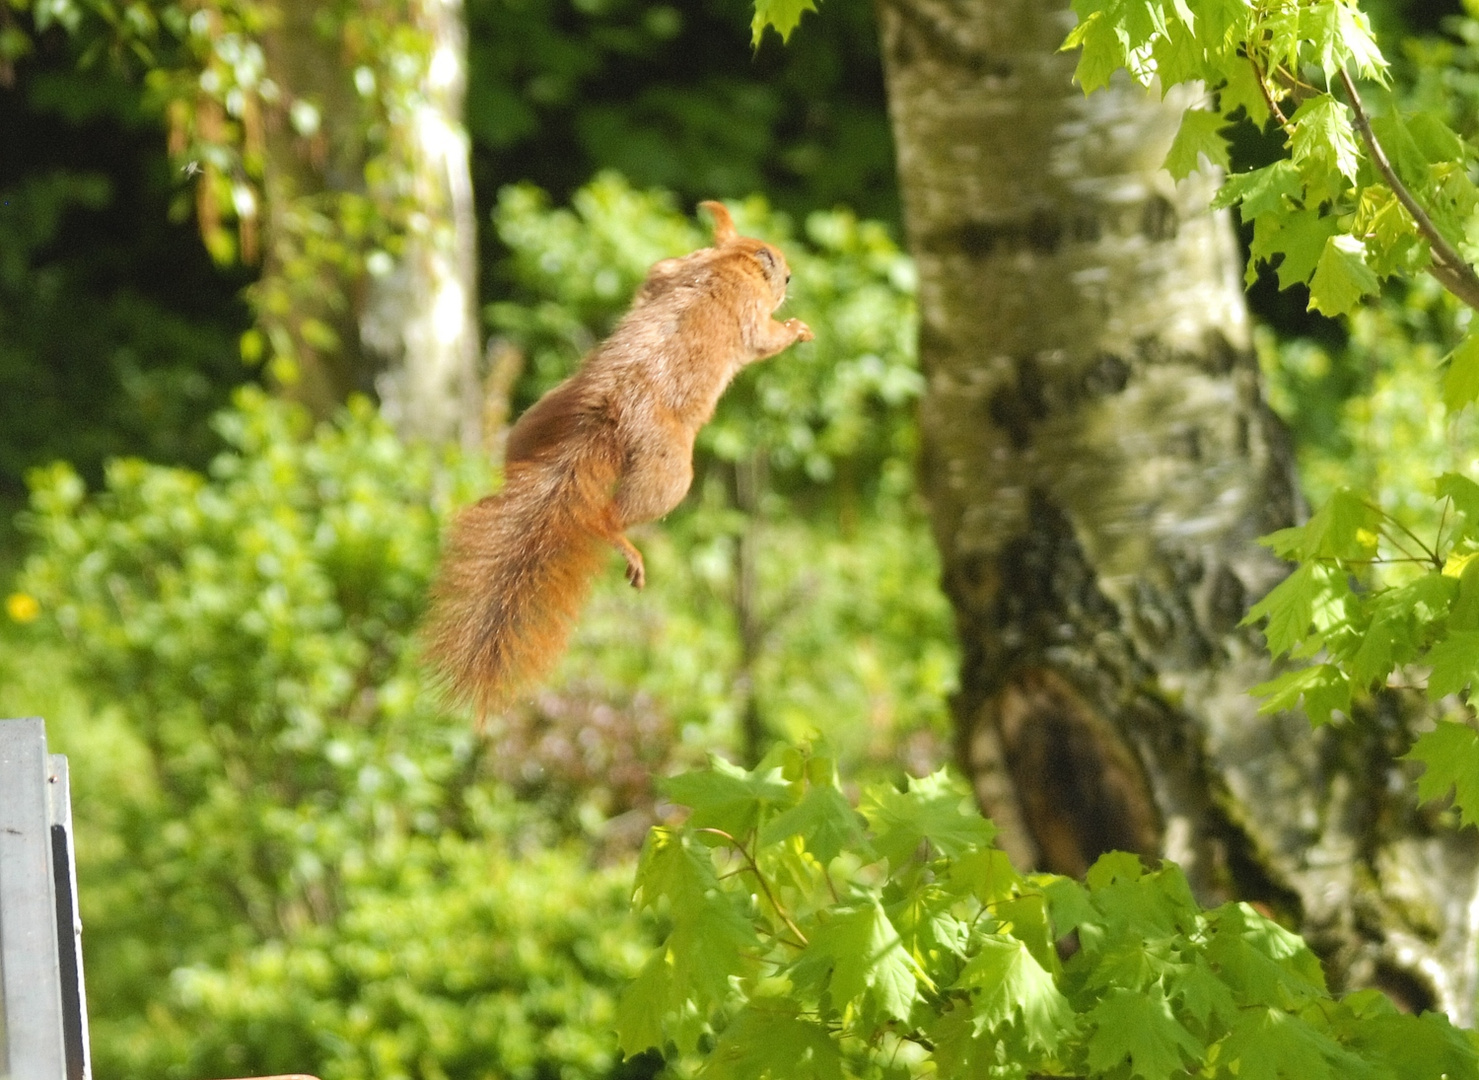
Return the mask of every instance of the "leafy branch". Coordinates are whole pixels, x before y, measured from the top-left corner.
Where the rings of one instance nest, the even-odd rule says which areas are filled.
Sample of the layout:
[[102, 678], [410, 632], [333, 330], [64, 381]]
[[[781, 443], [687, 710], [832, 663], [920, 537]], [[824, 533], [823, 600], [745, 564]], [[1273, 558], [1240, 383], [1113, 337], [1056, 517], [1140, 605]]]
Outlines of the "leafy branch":
[[1434, 258], [1428, 270], [1450, 293], [1472, 308], [1479, 310], [1479, 278], [1472, 266], [1449, 242], [1399, 177], [1374, 132], [1360, 96], [1347, 71], [1342, 67], [1338, 73], [1354, 115], [1356, 128], [1366, 145], [1372, 160], [1392, 191], [1411, 216], [1421, 234], [1428, 242]]
[[[978, 815], [966, 790], [944, 774], [866, 790], [856, 811], [845, 800], [831, 761], [815, 751], [780, 746], [750, 773], [718, 761], [708, 771], [673, 778], [692, 814], [682, 829], [654, 829], [636, 879], [639, 897], [668, 896], [672, 929], [624, 997], [617, 1016], [621, 1046], [629, 1055], [657, 1046], [679, 1072], [695, 1069], [708, 1080], [823, 1080], [1025, 1074], [1131, 1077], [1158, 1080], [1215, 1072], [1252, 1080], [1297, 1075], [1327, 1080], [1343, 1075], [1406, 1080], [1416, 1059], [1457, 1080], [1479, 1079], [1479, 1053], [1440, 1016], [1402, 1016], [1376, 991], [1331, 997], [1316, 959], [1303, 942], [1244, 904], [1201, 909], [1176, 866], [1148, 869], [1132, 854], [1106, 854], [1078, 882], [1053, 875], [1021, 875], [990, 842], [995, 830]], [[767, 936], [745, 880], [716, 876], [712, 860], [733, 849], [773, 899], [776, 876], [761, 869], [787, 867], [789, 914], [804, 948]], [[821, 884], [834, 866], [846, 869], [850, 886], [840, 900]], [[1065, 963], [1055, 943], [1076, 932], [1079, 948]], [[747, 920], [749, 947], [729, 948], [739, 920]]]

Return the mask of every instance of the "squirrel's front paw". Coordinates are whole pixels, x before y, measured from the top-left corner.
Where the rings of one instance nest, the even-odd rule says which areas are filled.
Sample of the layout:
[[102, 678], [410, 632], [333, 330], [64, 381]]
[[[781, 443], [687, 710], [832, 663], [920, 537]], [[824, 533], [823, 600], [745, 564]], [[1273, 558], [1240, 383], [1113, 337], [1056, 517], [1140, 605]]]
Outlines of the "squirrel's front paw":
[[795, 336], [795, 340], [800, 341], [810, 341], [814, 339], [814, 334], [808, 325], [799, 319], [791, 318], [786, 321], [785, 325]]

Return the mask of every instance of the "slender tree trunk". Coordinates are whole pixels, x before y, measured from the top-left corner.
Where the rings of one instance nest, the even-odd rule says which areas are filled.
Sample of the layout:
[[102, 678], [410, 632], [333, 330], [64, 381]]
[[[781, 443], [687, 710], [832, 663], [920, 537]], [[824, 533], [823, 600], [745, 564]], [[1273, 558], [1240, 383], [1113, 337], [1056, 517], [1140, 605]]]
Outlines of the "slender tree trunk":
[[1471, 837], [1428, 829], [1393, 770], [1392, 749], [1404, 749], [1398, 717], [1313, 736], [1301, 716], [1259, 717], [1247, 690], [1271, 673], [1258, 638], [1237, 623], [1287, 569], [1254, 543], [1257, 536], [1293, 521], [1299, 506], [1284, 434], [1261, 402], [1233, 233], [1225, 216], [1207, 211], [1214, 181], [1196, 175], [1177, 186], [1160, 167], [1187, 99], [1149, 94], [1127, 81], [1086, 97], [1070, 82], [1075, 57], [1057, 51], [1074, 18], [1057, 0], [881, 0], [881, 31], [908, 233], [920, 274], [923, 457], [921, 471], [963, 649], [962, 689], [954, 704], [960, 760], [1013, 855], [1025, 864], [1078, 874], [1106, 849], [1174, 858], [1204, 899], [1253, 898], [1297, 923], [1326, 957], [1337, 982], [1387, 985], [1415, 1005], [1437, 1004], [1466, 1021], [1474, 994], [1476, 857]]
[[469, 451], [479, 446], [481, 410], [477, 366], [479, 351], [476, 302], [476, 223], [470, 168], [470, 145], [462, 120], [466, 89], [467, 47], [462, 0], [417, 0], [412, 6], [416, 23], [431, 45], [430, 61], [421, 79], [419, 102], [394, 121], [403, 126], [408, 174], [404, 179], [416, 208], [401, 265], [372, 289], [362, 324], [366, 340], [373, 342], [384, 366], [377, 385], [384, 410], [403, 435], [437, 441], [457, 440]]
[[[261, 36], [267, 75], [279, 93], [264, 143], [264, 272], [253, 293], [282, 391], [325, 417], [353, 391], [375, 393], [402, 436], [478, 446], [480, 418], [474, 216], [468, 141], [461, 119], [466, 83], [466, 43], [461, 0], [409, 0], [402, 12], [386, 9], [374, 17], [408, 20], [425, 48], [423, 68], [409, 85], [401, 73], [387, 69], [398, 60], [387, 52], [383, 71], [354, 59], [334, 29], [340, 9], [321, 0], [280, 1]], [[391, 216], [400, 240], [395, 253], [368, 250], [378, 231], [350, 222], [364, 214]], [[367, 115], [383, 129], [373, 147], [367, 139]]]

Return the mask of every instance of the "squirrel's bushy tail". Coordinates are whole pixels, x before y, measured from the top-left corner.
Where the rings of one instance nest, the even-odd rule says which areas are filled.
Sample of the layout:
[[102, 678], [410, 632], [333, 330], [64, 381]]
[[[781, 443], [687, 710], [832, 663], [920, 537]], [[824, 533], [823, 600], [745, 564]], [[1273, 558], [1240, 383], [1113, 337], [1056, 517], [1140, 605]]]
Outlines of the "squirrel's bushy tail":
[[524, 461], [509, 466], [502, 490], [463, 510], [454, 521], [447, 538], [425, 628], [426, 655], [444, 677], [450, 697], [473, 705], [480, 726], [522, 687], [545, 673], [562, 653], [575, 618], [602, 563], [610, 530], [611, 497], [618, 477], [617, 466], [597, 452], [580, 461]]

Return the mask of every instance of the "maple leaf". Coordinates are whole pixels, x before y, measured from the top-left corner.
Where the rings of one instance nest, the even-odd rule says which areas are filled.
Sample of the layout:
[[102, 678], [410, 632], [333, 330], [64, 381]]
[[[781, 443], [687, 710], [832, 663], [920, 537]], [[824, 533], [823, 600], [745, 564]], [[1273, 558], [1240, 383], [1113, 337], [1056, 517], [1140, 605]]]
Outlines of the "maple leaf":
[[1257, 710], [1264, 715], [1295, 709], [1302, 697], [1306, 715], [1313, 727], [1318, 728], [1331, 722], [1336, 709], [1349, 715], [1352, 695], [1351, 683], [1345, 672], [1328, 662], [1285, 672], [1273, 679], [1255, 686], [1250, 692], [1253, 696], [1265, 698]]
[[1253, 240], [1250, 249], [1250, 262], [1245, 279], [1251, 284], [1257, 277], [1254, 260], [1272, 261], [1275, 255], [1283, 256], [1276, 269], [1281, 289], [1306, 282], [1315, 269], [1326, 240], [1339, 229], [1335, 218], [1322, 216], [1316, 209], [1300, 209], [1278, 214], [1266, 214], [1255, 219]]
[[1460, 811], [1462, 825], [1479, 823], [1479, 733], [1459, 722], [1442, 721], [1434, 729], [1419, 736], [1404, 758], [1422, 763], [1427, 767], [1417, 784], [1418, 798], [1424, 802], [1444, 798], [1452, 790], [1454, 804]]
[[1368, 263], [1365, 245], [1359, 238], [1344, 234], [1328, 237], [1310, 283], [1309, 309], [1334, 317], [1354, 311], [1365, 296], [1376, 293], [1380, 286], [1379, 279]]
[[913, 856], [922, 842], [927, 841], [942, 854], [953, 858], [990, 845], [996, 834], [995, 826], [980, 816], [969, 796], [942, 769], [924, 778], [910, 778], [905, 793], [886, 785], [873, 788], [864, 797], [860, 809], [874, 831], [874, 846], [895, 871]]
[[[1264, 632], [1269, 653], [1276, 657], [1291, 650], [1309, 631], [1313, 618], [1316, 597], [1321, 587], [1315, 562], [1305, 562], [1249, 609], [1241, 624], [1250, 625], [1264, 619], [1268, 620]], [[1255, 689], [1254, 693], [1268, 693], [1268, 683]]]
[[790, 969], [799, 984], [828, 984], [834, 1008], [842, 1010], [868, 995], [881, 1012], [905, 1022], [918, 995], [915, 968], [903, 945], [898, 932], [876, 899], [870, 903], [832, 910], [831, 916], [810, 932], [808, 945]]
[[1479, 630], [1455, 630], [1432, 646], [1422, 660], [1432, 666], [1428, 677], [1427, 692], [1430, 699], [1437, 700], [1451, 693], [1456, 693], [1479, 681]]
[[676, 803], [690, 807], [693, 812], [687, 823], [694, 829], [716, 828], [742, 840], [766, 812], [793, 802], [796, 797], [790, 785], [784, 782], [780, 767], [748, 772], [716, 755], [711, 758], [709, 769], [681, 774], [662, 783], [662, 792]]
[[720, 1036], [698, 1075], [713, 1080], [760, 1080], [765, 1076], [776, 1080], [843, 1080], [841, 1055], [837, 1045], [824, 1026], [801, 1016], [794, 1003], [782, 1000], [761, 999], [749, 1003], [736, 1015]]
[[1205, 1027], [1211, 1019], [1216, 1018], [1226, 1023], [1237, 1017], [1238, 1006], [1231, 989], [1211, 968], [1199, 953], [1188, 963], [1170, 977], [1168, 985], [1172, 997], [1180, 999], [1187, 1013]]
[[1295, 165], [1335, 169], [1348, 180], [1354, 182], [1359, 168], [1360, 152], [1348, 107], [1328, 93], [1320, 93], [1307, 98], [1290, 119], [1293, 129], [1290, 144]]
[[1479, 529], [1479, 484], [1461, 474], [1446, 473], [1435, 480], [1435, 493], [1437, 497], [1451, 499], [1454, 507], [1466, 520], [1470, 528]]
[[1076, 1027], [1076, 1016], [1067, 1000], [1058, 989], [1051, 974], [1040, 964], [1023, 942], [1007, 935], [986, 935], [980, 941], [979, 950], [961, 972], [955, 986], [973, 991], [972, 1006], [977, 1034], [998, 1029], [1020, 1015], [1027, 1044], [1051, 1051]]
[[1281, 160], [1261, 168], [1228, 176], [1212, 203], [1214, 208], [1226, 208], [1239, 204], [1241, 215], [1245, 221], [1267, 214], [1282, 213], [1303, 194], [1303, 182], [1295, 165], [1289, 160]]
[[1332, 1080], [1339, 1074], [1332, 1069], [1332, 1059], [1345, 1066], [1353, 1057], [1331, 1039], [1299, 1018], [1276, 1008], [1254, 1006], [1241, 1011], [1231, 1033], [1221, 1047], [1219, 1058], [1238, 1064], [1237, 1080]]
[[1126, 63], [1125, 47], [1112, 22], [1101, 12], [1096, 11], [1082, 17], [1063, 44], [1062, 49], [1082, 48], [1074, 77], [1086, 95], [1092, 91], [1107, 85], [1112, 73]]
[[752, 20], [752, 46], [758, 49], [767, 26], [773, 26], [781, 36], [783, 43], [787, 42], [791, 33], [799, 23], [803, 12], [817, 10], [814, 0], [754, 0], [754, 14]]
[[1233, 65], [1230, 71], [1226, 72], [1227, 80], [1218, 90], [1218, 103], [1220, 111], [1226, 116], [1232, 115], [1238, 108], [1242, 108], [1248, 120], [1261, 128], [1271, 116], [1263, 90], [1259, 86], [1258, 77], [1250, 63], [1239, 63]]
[[946, 876], [951, 887], [961, 893], [972, 895], [986, 905], [1008, 898], [1021, 883], [1021, 878], [1013, 867], [1007, 854], [999, 849], [986, 848], [967, 852], [952, 861]]
[[795, 835], [800, 836], [805, 847], [825, 867], [844, 849], [858, 851], [867, 849], [862, 819], [835, 787], [812, 785], [798, 804], [770, 820], [760, 832], [759, 843], [764, 847]]
[[1205, 950], [1206, 959], [1239, 996], [1241, 1003], [1276, 1003], [1293, 1008], [1326, 992], [1323, 973], [1318, 960], [1300, 938], [1260, 915], [1245, 903], [1230, 903], [1218, 908], [1208, 920], [1214, 931]]
[[1218, 113], [1196, 109], [1187, 109], [1183, 114], [1179, 128], [1165, 159], [1163, 165], [1175, 180], [1181, 180], [1200, 168], [1200, 157], [1204, 154], [1212, 167], [1225, 169], [1229, 163], [1227, 140], [1219, 132], [1228, 122]]
[[1445, 406], [1450, 412], [1456, 412], [1479, 398], [1479, 335], [1469, 334], [1449, 356], [1443, 382], [1443, 398]]
[[1185, 1064], [1199, 1062], [1206, 1048], [1176, 1020], [1160, 986], [1152, 986], [1147, 992], [1120, 988], [1111, 989], [1087, 1015], [1087, 1020], [1097, 1028], [1088, 1041], [1088, 1065], [1097, 1072], [1109, 1071], [1128, 1059], [1130, 1064], [1129, 1076], [1153, 1080], [1161, 1080], [1183, 1071]]

